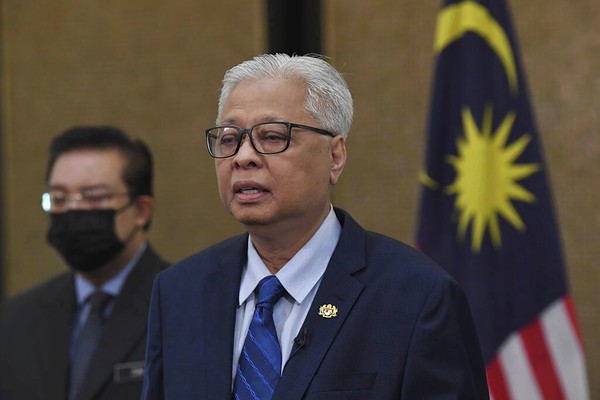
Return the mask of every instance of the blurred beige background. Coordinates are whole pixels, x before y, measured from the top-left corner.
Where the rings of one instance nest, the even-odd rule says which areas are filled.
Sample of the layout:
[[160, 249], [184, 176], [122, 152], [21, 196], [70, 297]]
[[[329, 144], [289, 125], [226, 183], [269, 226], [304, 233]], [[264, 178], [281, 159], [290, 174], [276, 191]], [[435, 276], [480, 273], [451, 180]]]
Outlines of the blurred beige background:
[[[263, 1], [101, 0], [0, 0], [0, 168], [3, 200], [0, 215], [5, 253], [0, 265], [4, 270], [4, 293], [10, 296], [66, 268], [45, 242], [47, 218], [39, 207], [49, 139], [73, 124], [115, 124], [148, 142], [155, 155], [157, 209], [150, 237], [155, 247], [173, 261], [242, 230], [223, 210], [218, 199], [212, 159], [206, 153], [202, 130], [214, 123], [218, 89], [224, 70], [255, 54], [267, 51]], [[432, 41], [439, 1], [416, 2], [405, 0], [324, 0], [324, 53], [345, 74], [355, 97], [356, 119], [348, 142], [349, 164], [334, 194], [334, 202], [350, 211], [364, 226], [413, 244], [418, 198], [417, 173], [423, 161], [424, 134], [432, 72]], [[531, 0], [512, 3], [513, 18], [549, 170], [573, 294], [583, 332], [592, 395], [600, 396], [600, 345], [597, 334], [600, 324], [599, 304], [600, 260], [600, 72], [600, 13], [595, 0], [571, 2]]]

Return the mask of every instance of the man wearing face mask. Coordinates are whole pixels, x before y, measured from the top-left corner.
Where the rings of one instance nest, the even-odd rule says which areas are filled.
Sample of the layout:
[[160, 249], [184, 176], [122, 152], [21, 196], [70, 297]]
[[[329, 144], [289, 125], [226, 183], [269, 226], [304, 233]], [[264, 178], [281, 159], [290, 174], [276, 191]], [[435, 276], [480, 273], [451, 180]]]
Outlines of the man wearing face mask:
[[140, 397], [146, 336], [147, 311], [154, 275], [169, 265], [155, 253], [146, 240], [146, 234], [153, 212], [152, 173], [152, 155], [143, 141], [131, 140], [122, 130], [107, 126], [72, 127], [51, 142], [46, 176], [47, 192], [42, 195], [42, 208], [49, 213], [48, 242], [63, 258], [70, 270], [10, 299], [0, 306], [0, 396], [1, 400], [92, 399], [135, 399]]

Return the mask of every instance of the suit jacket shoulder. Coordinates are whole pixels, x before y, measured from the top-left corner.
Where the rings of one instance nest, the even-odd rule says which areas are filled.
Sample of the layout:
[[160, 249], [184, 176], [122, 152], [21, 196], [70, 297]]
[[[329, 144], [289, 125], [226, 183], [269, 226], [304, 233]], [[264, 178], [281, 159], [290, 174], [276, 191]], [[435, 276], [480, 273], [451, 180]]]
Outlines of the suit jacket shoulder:
[[[68, 354], [75, 307], [74, 274], [69, 270], [3, 302], [0, 306], [0, 390], [0, 396], [3, 400], [65, 398], [68, 372]], [[93, 362], [91, 377], [86, 380], [83, 399], [93, 397], [99, 399], [125, 399], [140, 394], [141, 380], [116, 384], [113, 379], [115, 366], [132, 361], [143, 361], [145, 343], [146, 315], [154, 276], [168, 265], [149, 246], [126, 280], [120, 295], [107, 322], [109, 328], [101, 339], [101, 350]]]
[[224, 241], [197, 253], [175, 264], [158, 274], [154, 286], [148, 324], [149, 339], [146, 356], [146, 369], [143, 399], [162, 399], [163, 387], [167, 398], [228, 399], [231, 395], [231, 368], [235, 319], [242, 268], [246, 259], [248, 234], [243, 234]]
[[72, 272], [65, 272], [3, 302], [0, 306], [0, 375], [0, 398], [10, 400], [20, 398], [43, 399], [48, 391], [59, 393], [64, 393], [68, 352], [71, 330], [72, 318], [75, 308], [75, 298]]
[[[275, 393], [274, 400], [294, 398], [311, 399], [330, 398], [343, 391], [351, 398], [397, 399], [402, 398], [462, 398], [487, 399], [485, 372], [477, 338], [466, 299], [457, 283], [435, 263], [410, 246], [391, 238], [364, 230], [344, 210], [336, 209], [336, 213], [343, 227], [339, 241], [302, 328], [307, 335], [303, 345], [296, 347], [284, 369], [282, 379]], [[322, 307], [335, 308], [335, 316], [331, 317], [321, 311]]]

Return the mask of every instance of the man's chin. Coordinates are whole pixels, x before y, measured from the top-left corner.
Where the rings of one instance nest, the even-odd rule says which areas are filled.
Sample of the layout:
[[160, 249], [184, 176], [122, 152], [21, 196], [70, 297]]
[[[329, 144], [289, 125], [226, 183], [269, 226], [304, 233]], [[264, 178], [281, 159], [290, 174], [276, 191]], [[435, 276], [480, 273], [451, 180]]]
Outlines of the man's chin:
[[269, 224], [270, 220], [265, 214], [266, 213], [257, 212], [257, 210], [236, 210], [234, 211], [230, 211], [231, 215], [235, 218], [236, 221], [246, 226], [264, 226]]
[[242, 217], [238, 218], [234, 216], [237, 221], [245, 226], [249, 227], [252, 226], [265, 226], [269, 224], [267, 220], [263, 218]]

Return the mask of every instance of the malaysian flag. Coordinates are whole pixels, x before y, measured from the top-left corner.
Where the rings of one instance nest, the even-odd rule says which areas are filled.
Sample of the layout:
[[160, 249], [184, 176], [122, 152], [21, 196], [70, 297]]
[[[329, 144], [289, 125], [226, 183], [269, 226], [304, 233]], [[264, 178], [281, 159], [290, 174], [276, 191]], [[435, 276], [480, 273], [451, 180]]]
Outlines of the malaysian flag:
[[428, 125], [425, 167], [420, 177], [422, 190], [417, 242], [420, 249], [447, 269], [461, 284], [468, 296], [477, 328], [486, 364], [490, 394], [493, 399], [589, 399], [581, 337], [567, 283], [558, 228], [553, 213], [553, 207], [540, 140], [535, 124], [508, 7], [504, 0], [460, 1], [445, 0], [438, 14], [434, 47], [436, 62]]

